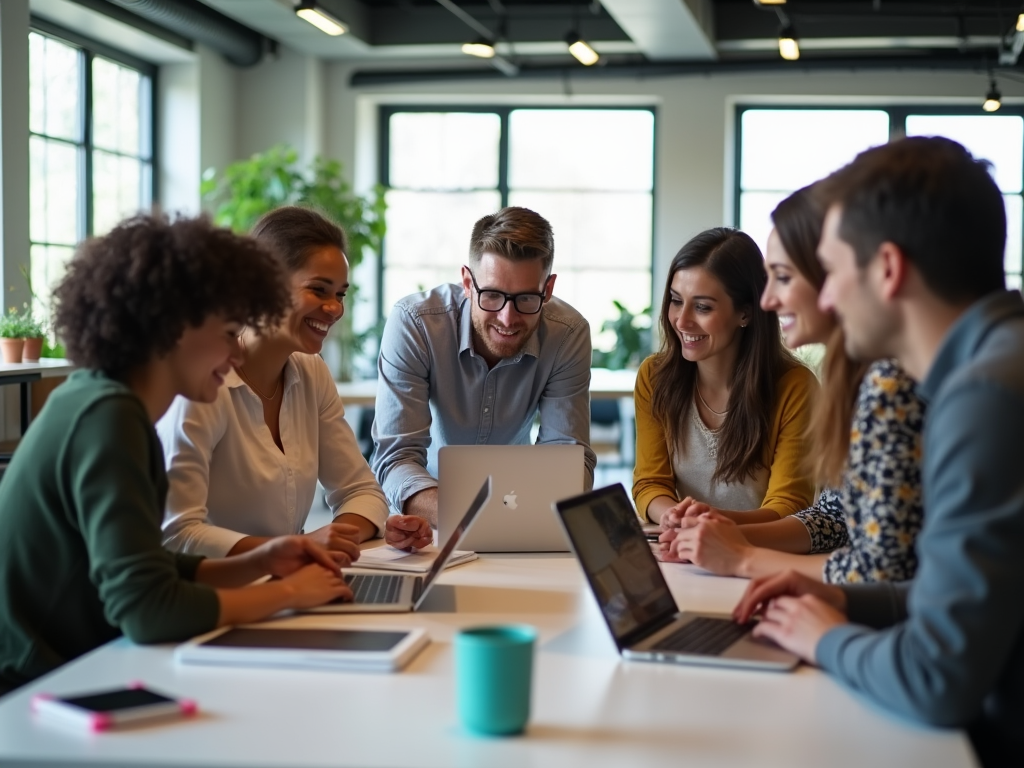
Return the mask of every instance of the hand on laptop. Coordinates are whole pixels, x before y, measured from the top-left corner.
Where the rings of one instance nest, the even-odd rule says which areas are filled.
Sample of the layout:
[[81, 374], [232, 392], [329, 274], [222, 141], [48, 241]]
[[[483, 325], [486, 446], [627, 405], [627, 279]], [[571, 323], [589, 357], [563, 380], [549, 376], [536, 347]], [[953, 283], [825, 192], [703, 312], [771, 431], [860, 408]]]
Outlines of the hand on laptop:
[[407, 550], [411, 548], [420, 549], [433, 543], [433, 531], [428, 521], [424, 518], [412, 515], [392, 515], [387, 519], [385, 533], [385, 542], [394, 548]]
[[305, 537], [328, 551], [344, 554], [349, 560], [342, 566], [346, 566], [359, 559], [359, 531], [355, 526], [343, 523], [331, 523], [304, 535]]
[[847, 622], [845, 593], [837, 586], [820, 582], [792, 570], [751, 581], [733, 612], [734, 620], [743, 623], [749, 621], [758, 612], [762, 618], [754, 630], [755, 636], [768, 638], [810, 663], [816, 663], [816, 646], [824, 634], [834, 627]]
[[318, 545], [308, 535], [276, 536], [241, 557], [248, 556], [256, 562], [261, 573], [279, 577], [286, 577], [308, 565], [316, 564], [340, 576], [340, 568], [350, 565], [351, 559], [347, 553], [327, 550]]

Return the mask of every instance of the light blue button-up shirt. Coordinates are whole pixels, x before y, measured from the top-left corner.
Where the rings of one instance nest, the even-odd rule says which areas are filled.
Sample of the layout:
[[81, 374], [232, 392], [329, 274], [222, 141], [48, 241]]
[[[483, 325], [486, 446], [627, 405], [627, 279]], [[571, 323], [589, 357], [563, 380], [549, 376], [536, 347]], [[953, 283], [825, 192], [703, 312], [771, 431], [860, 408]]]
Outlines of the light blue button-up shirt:
[[378, 364], [379, 381], [372, 435], [375, 447], [370, 463], [394, 513], [400, 513], [406, 500], [421, 490], [436, 487], [438, 449], [445, 445], [528, 444], [533, 420], [539, 413], [540, 427], [537, 443], [579, 443], [585, 447], [586, 487], [591, 489], [596, 458], [589, 445], [590, 423], [589, 396], [591, 353], [590, 326], [579, 312], [555, 297], [544, 305], [537, 329], [517, 356], [501, 360], [492, 368], [473, 349], [470, 305], [460, 285], [446, 284], [427, 292], [414, 294], [396, 303], [385, 325]]

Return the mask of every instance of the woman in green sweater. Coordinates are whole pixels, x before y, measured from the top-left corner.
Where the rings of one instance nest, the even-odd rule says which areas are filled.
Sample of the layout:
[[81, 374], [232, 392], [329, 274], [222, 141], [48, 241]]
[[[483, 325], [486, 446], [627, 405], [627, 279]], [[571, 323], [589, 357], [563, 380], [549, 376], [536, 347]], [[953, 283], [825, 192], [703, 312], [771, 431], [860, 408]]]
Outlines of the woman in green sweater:
[[[290, 304], [282, 270], [275, 258], [252, 240], [215, 227], [206, 220], [140, 216], [122, 223], [106, 236], [83, 243], [54, 295], [56, 330], [79, 369], [55, 391], [22, 440], [0, 484], [0, 693], [15, 688], [122, 634], [139, 643], [179, 641], [224, 625], [260, 620], [280, 610], [309, 607], [351, 595], [338, 569], [358, 556], [357, 547], [329, 554], [302, 536], [279, 537], [241, 556], [213, 559], [170, 553], [161, 547], [161, 525], [167, 488], [162, 450], [153, 425], [177, 395], [212, 402], [225, 375], [238, 360], [237, 337], [242, 325], [259, 328], [282, 317]], [[256, 586], [244, 586], [267, 573], [281, 578]]]

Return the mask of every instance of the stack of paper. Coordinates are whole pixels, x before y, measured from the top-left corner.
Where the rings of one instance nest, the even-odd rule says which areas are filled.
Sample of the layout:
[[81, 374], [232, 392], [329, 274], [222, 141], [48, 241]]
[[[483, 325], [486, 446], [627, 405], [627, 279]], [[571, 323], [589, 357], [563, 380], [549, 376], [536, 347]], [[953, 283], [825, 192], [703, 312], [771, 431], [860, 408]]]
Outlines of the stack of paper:
[[[390, 570], [421, 573], [427, 573], [438, 555], [438, 550], [433, 544], [418, 551], [407, 552], [385, 545], [363, 550], [360, 554], [359, 560], [352, 564], [352, 568], [363, 568], [377, 570]], [[445, 567], [449, 567], [477, 559], [477, 554], [471, 551], [455, 550]]]

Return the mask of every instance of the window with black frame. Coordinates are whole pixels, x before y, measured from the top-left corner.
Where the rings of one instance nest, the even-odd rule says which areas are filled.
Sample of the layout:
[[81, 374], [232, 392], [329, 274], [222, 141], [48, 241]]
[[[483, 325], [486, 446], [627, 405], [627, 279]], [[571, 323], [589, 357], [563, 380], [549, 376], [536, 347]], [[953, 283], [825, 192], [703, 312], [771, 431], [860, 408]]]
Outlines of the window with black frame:
[[1003, 193], [1008, 225], [1005, 265], [1008, 287], [1022, 287], [1022, 245], [1024, 241], [1024, 109], [1003, 106], [997, 114], [988, 114], [977, 108], [911, 106], [891, 107], [767, 107], [739, 106], [737, 112], [735, 220], [763, 249], [771, 228], [770, 214], [776, 204], [796, 189], [825, 176], [846, 163], [864, 149], [903, 135], [942, 135], [960, 142], [975, 155], [992, 163], [992, 175]]
[[150, 208], [153, 198], [153, 141], [152, 110], [153, 66], [42, 22], [35, 22], [29, 35], [30, 119], [30, 276], [39, 314], [47, 313], [51, 288], [60, 279], [77, 243], [89, 235], [104, 233], [124, 217]]
[[381, 313], [386, 315], [397, 298], [445, 282], [459, 282], [459, 269], [466, 261], [471, 230], [475, 220], [506, 205], [526, 206], [551, 221], [555, 236], [556, 294], [578, 309], [591, 323], [596, 345], [609, 346], [615, 339], [600, 339], [601, 324], [618, 315], [613, 299], [637, 313], [651, 304], [654, 141], [654, 111], [646, 108], [437, 108], [382, 107], [381, 180], [388, 188], [388, 229], [381, 268]]

